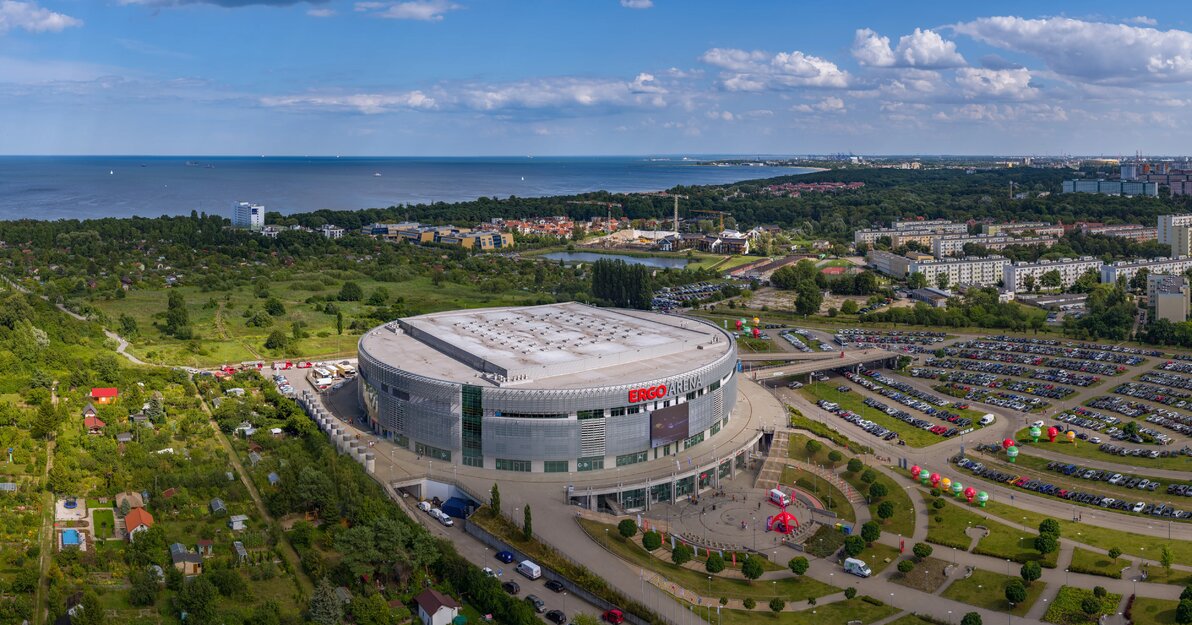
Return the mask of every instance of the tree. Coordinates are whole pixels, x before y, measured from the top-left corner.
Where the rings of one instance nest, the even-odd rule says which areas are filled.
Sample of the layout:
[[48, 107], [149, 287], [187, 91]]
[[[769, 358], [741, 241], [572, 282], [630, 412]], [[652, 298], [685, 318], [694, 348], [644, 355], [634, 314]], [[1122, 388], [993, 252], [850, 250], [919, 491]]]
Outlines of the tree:
[[862, 482], [867, 484], [871, 484], [875, 482], [877, 478], [877, 475], [875, 471], [871, 469], [867, 469], [862, 473], [861, 478]]
[[1174, 557], [1170, 547], [1164, 544], [1161, 548], [1160, 557], [1160, 563], [1169, 573], [1174, 563]]
[[888, 489], [884, 484], [875, 482], [876, 483], [871, 484], [868, 490], [869, 498], [874, 501], [880, 500], [888, 494]]
[[741, 565], [741, 571], [744, 577], [752, 581], [760, 578], [764, 572], [764, 568], [761, 560], [758, 556], [750, 555], [745, 558]]
[[784, 609], [785, 605], [784, 601], [782, 599], [775, 597], [770, 600], [769, 605], [770, 609], [775, 613], [779, 613]]
[[501, 498], [498, 484], [494, 482], [490, 490], [490, 507], [489, 511], [492, 516], [499, 516], [501, 512]]
[[338, 335], [342, 335], [344, 331], [344, 319], [342, 311], [336, 311], [336, 329]]
[[1059, 271], [1054, 269], [1043, 274], [1040, 281], [1043, 286], [1049, 288], [1059, 288], [1062, 284], [1062, 278]]
[[1026, 291], [1031, 292], [1035, 291], [1036, 282], [1035, 277], [1029, 274], [1023, 277], [1023, 284]]
[[652, 530], [644, 533], [642, 537], [642, 546], [648, 551], [653, 551], [657, 549], [661, 546], [661, 537], [658, 532]]
[[1036, 561], [1028, 561], [1021, 566], [1020, 573], [1021, 577], [1028, 586], [1035, 581], [1040, 578], [1042, 573], [1040, 564]]
[[591, 275], [591, 292], [593, 297], [617, 307], [643, 309], [648, 308], [652, 300], [654, 291], [653, 279], [645, 266], [628, 264], [621, 260], [602, 259], [593, 263]]
[[636, 522], [632, 519], [624, 519], [618, 523], [618, 531], [620, 535], [627, 539], [635, 536], [638, 530]]
[[925, 274], [921, 273], [911, 273], [907, 279], [909, 288], [914, 289], [919, 289], [927, 286], [927, 279]]
[[823, 301], [823, 294], [819, 287], [812, 281], [798, 283], [795, 290], [796, 295], [795, 306], [795, 310], [798, 314], [809, 315], [817, 313]]
[[705, 569], [708, 573], [715, 574], [722, 572], [725, 567], [725, 562], [723, 557], [718, 553], [715, 552], [709, 555], [705, 561]]
[[851, 458], [848, 462], [846, 466], [847, 471], [854, 474], [860, 472], [864, 467], [863, 462], [858, 458]]
[[378, 306], [386, 306], [390, 296], [388, 290], [383, 287], [378, 287], [370, 296], [367, 302], [369, 305]]
[[814, 455], [818, 453], [822, 449], [822, 445], [817, 441], [813, 439], [808, 439], [805, 445], [805, 448], [807, 452], [807, 457], [809, 458]]
[[527, 504], [524, 509], [522, 533], [523, 539], [527, 541], [531, 540], [533, 536], [532, 522], [531, 507]]
[[268, 336], [264, 344], [265, 349], [278, 350], [285, 349], [289, 339], [283, 331], [279, 329], [274, 329]]
[[874, 521], [870, 521], [863, 524], [861, 530], [861, 537], [867, 543], [871, 544], [879, 540], [881, 533], [880, 527], [878, 523]]
[[1100, 613], [1102, 609], [1102, 605], [1101, 601], [1094, 597], [1090, 596], [1086, 596], [1081, 602], [1080, 606], [1082, 611], [1091, 617]]
[[933, 551], [933, 546], [923, 542], [918, 542], [912, 547], [912, 552], [918, 560], [922, 560], [932, 555]]
[[1107, 554], [1111, 559], [1116, 561], [1121, 555], [1122, 551], [1119, 547], [1113, 547], [1108, 550]]
[[338, 294], [337, 299], [341, 301], [360, 301], [363, 297], [363, 292], [361, 288], [357, 283], [351, 281], [347, 281], [342, 285]]
[[936, 283], [937, 287], [941, 290], [947, 290], [949, 283], [950, 279], [948, 274], [942, 272], [936, 275]]
[[1093, 592], [1094, 596], [1100, 599], [1104, 599], [1108, 594], [1107, 589], [1103, 586], [1098, 585], [1093, 587]]
[[1041, 555], [1046, 555], [1057, 550], [1058, 548], [1058, 542], [1055, 537], [1048, 535], [1039, 535], [1034, 540], [1034, 545]]
[[980, 614], [976, 612], [967, 612], [962, 618], [960, 625], [982, 625], [982, 620]]
[[1007, 601], [1013, 604], [1020, 604], [1024, 602], [1027, 595], [1026, 589], [1021, 580], [1013, 579], [1006, 583], [1004, 594]]
[[1050, 535], [1056, 538], [1059, 538], [1061, 534], [1061, 527], [1058, 521], [1053, 518], [1047, 518], [1040, 522], [1038, 529], [1040, 535]]
[[147, 606], [155, 603], [159, 592], [159, 582], [155, 574], [151, 573], [147, 567], [130, 570], [128, 577], [130, 585], [129, 602], [135, 606]]
[[856, 588], [850, 586], [845, 589], [844, 592], [846, 599], [852, 599], [856, 596], [857, 592]]
[[187, 341], [191, 336], [188, 312], [183, 297], [179, 291], [171, 290], [168, 295], [166, 317], [164, 329], [165, 333]]
[[864, 539], [856, 535], [851, 535], [846, 538], [844, 542], [844, 551], [848, 557], [855, 557], [863, 551], [866, 545]]
[[1179, 599], [1181, 600], [1192, 599], [1192, 584], [1188, 584], [1181, 592]]
[[264, 309], [270, 316], [279, 317], [285, 314], [285, 306], [278, 298], [269, 298], [264, 305]]
[[809, 568], [809, 562], [807, 558], [802, 556], [792, 558], [788, 563], [788, 568], [796, 575], [802, 576]]
[[899, 562], [897, 566], [897, 570], [901, 573], [905, 574], [909, 573], [914, 570], [915, 566], [915, 562], [909, 559], [904, 559]]
[[847, 299], [842, 303], [840, 308], [840, 312], [844, 314], [856, 314], [859, 309], [859, 305], [855, 300]]
[[876, 510], [878, 518], [884, 521], [889, 519], [894, 515], [895, 509], [894, 504], [889, 501], [884, 501], [879, 504]]
[[375, 593], [366, 597], [356, 597], [348, 605], [355, 625], [391, 625], [394, 621], [391, 611], [383, 594]]
[[337, 625], [343, 620], [343, 612], [342, 605], [335, 593], [334, 587], [328, 579], [323, 577], [316, 586], [309, 605], [308, 616], [309, 620], [319, 625]]
[[671, 553], [671, 558], [673, 563], [681, 566], [691, 560], [693, 556], [692, 548], [682, 543], [677, 543]]
[[836, 450], [829, 451], [828, 457], [829, 463], [830, 461], [834, 467], [838, 463], [843, 459], [843, 455], [840, 451]]
[[96, 594], [93, 590], [88, 589], [84, 593], [80, 604], [81, 610], [69, 620], [74, 625], [103, 625], [107, 622], [106, 617], [106, 613]]
[[751, 597], [747, 597], [743, 602], [743, 607], [747, 610], [753, 610], [756, 606], [756, 601]]
[[1180, 625], [1188, 625], [1192, 624], [1192, 598], [1185, 598], [1180, 600], [1177, 606], [1175, 620]]

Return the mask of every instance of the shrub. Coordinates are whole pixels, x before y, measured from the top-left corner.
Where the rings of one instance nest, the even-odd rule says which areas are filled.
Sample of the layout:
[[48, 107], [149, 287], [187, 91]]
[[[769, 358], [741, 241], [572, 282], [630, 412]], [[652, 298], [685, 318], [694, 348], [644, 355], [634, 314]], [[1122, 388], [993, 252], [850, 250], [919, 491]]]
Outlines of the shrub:
[[922, 560], [932, 555], [933, 549], [931, 545], [922, 542], [918, 542], [912, 547], [912, 552], [917, 559]]
[[883, 483], [874, 483], [870, 485], [868, 493], [871, 500], [880, 500], [888, 494], [888, 489]]
[[1056, 538], [1050, 535], [1045, 534], [1037, 536], [1034, 540], [1034, 546], [1043, 556], [1055, 551], [1058, 547], [1058, 542]]
[[657, 549], [661, 546], [661, 537], [658, 532], [651, 530], [652, 531], [645, 532], [642, 537], [642, 546], [648, 551], [653, 551]]
[[1050, 535], [1057, 538], [1061, 535], [1061, 527], [1058, 521], [1052, 518], [1047, 518], [1040, 522], [1038, 529], [1040, 535]]
[[747, 610], [752, 610], [756, 605], [756, 601], [751, 597], [747, 597], [743, 602], [743, 607]]
[[712, 553], [705, 561], [705, 568], [708, 573], [717, 574], [724, 570], [725, 566], [724, 558], [718, 553]]
[[1093, 593], [1096, 598], [1102, 599], [1106, 597], [1108, 593], [1106, 588], [1102, 586], [1098, 585], [1093, 588]]
[[876, 598], [866, 595], [861, 596], [861, 600], [872, 605], [877, 606], [881, 606], [886, 605], [882, 601]]
[[728, 603], [728, 598], [726, 597], [720, 597], [719, 600], [719, 604], [722, 606], [726, 606]]
[[822, 448], [822, 444], [817, 441], [813, 439], [809, 439], [806, 443], [805, 446], [808, 456], [814, 455], [819, 452]]
[[945, 500], [941, 499], [937, 499], [932, 502], [932, 508], [939, 510], [944, 508], [947, 504]]
[[638, 528], [636, 522], [632, 519], [624, 519], [617, 524], [619, 534], [625, 538], [631, 538], [636, 535]]
[[849, 587], [844, 590], [844, 594], [847, 599], [853, 599], [856, 595], [857, 592], [855, 587]]
[[897, 564], [897, 570], [902, 573], [905, 574], [909, 573], [914, 570], [915, 564], [912, 560], [904, 559]]
[[1030, 561], [1023, 564], [1020, 570], [1020, 577], [1029, 585], [1041, 577], [1041, 565], [1036, 561]]
[[673, 563], [680, 566], [691, 560], [693, 556], [692, 548], [679, 542], [672, 551], [671, 558]]
[[847, 537], [844, 542], [844, 551], [848, 557], [854, 557], [862, 552], [865, 547], [865, 542], [863, 538], [859, 536], [853, 535]]
[[771, 599], [769, 603], [769, 607], [773, 612], [778, 613], [784, 609], [785, 605], [784, 601], [781, 599], [776, 597]]
[[982, 625], [982, 620], [980, 614], [976, 612], [970, 612], [965, 614], [961, 621], [960, 625]]
[[796, 575], [803, 575], [809, 568], [809, 562], [807, 558], [802, 556], [792, 558], [788, 563], [788, 568]]
[[1009, 603], [1020, 604], [1024, 602], [1027, 596], [1025, 587], [1021, 581], [1014, 579], [1006, 583], [1004, 591], [1005, 597]]
[[836, 450], [831, 450], [828, 455], [828, 460], [834, 465], [842, 460], [843, 460], [843, 455], [840, 451]]
[[861, 478], [862, 482], [869, 484], [872, 484], [876, 480], [877, 476], [875, 471], [871, 469], [867, 469], [862, 473]]
[[846, 467], [848, 472], [853, 473], [857, 473], [863, 470], [864, 466], [863, 462], [857, 458], [853, 458], [848, 461]]
[[1187, 599], [1183, 599], [1177, 604], [1175, 620], [1180, 625], [1187, 625], [1192, 624], [1192, 598]]
[[1122, 553], [1121, 549], [1117, 548], [1118, 547], [1113, 547], [1108, 550], [1107, 554], [1112, 560], [1116, 560], [1120, 557]]
[[867, 543], [871, 544], [879, 540], [881, 533], [880, 527], [877, 522], [870, 521], [863, 524], [861, 530], [861, 538]]
[[1085, 597], [1081, 602], [1081, 610], [1087, 615], [1092, 616], [1101, 612], [1102, 608], [1101, 601], [1094, 597]]
[[886, 520], [892, 517], [895, 511], [895, 508], [893, 503], [889, 501], [884, 501], [876, 508], [877, 515], [881, 520]]

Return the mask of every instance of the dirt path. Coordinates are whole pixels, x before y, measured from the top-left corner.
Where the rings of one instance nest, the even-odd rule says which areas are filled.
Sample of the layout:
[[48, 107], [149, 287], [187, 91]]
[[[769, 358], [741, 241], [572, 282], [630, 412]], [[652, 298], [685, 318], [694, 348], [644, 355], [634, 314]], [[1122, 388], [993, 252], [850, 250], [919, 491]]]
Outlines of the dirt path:
[[[40, 625], [45, 622], [48, 615], [48, 606], [43, 605], [46, 600], [47, 575], [53, 548], [55, 509], [55, 502], [53, 493], [48, 491], [42, 496], [44, 510], [41, 529], [39, 537], [39, 576], [34, 606], [35, 614], [34, 620], [36, 625]], [[47, 440], [46, 445], [46, 462], [43, 472], [43, 484], [48, 480], [48, 473], [52, 469], [55, 440]], [[58, 403], [57, 389], [58, 383], [56, 379], [51, 388], [51, 402], [55, 407]]]
[[[235, 451], [215, 420], [211, 417], [212, 413], [206, 401], [201, 396], [196, 395], [204, 412], [208, 415], [210, 425], [214, 432], [216, 438], [227, 453], [237, 475], [246, 488], [254, 502], [261, 517], [272, 527], [279, 527], [278, 523], [268, 512], [263, 502], [261, 495], [249, 477]], [[281, 553], [288, 562], [304, 594], [308, 597], [313, 593], [313, 584], [302, 570], [298, 555], [289, 541], [283, 534], [279, 543]]]

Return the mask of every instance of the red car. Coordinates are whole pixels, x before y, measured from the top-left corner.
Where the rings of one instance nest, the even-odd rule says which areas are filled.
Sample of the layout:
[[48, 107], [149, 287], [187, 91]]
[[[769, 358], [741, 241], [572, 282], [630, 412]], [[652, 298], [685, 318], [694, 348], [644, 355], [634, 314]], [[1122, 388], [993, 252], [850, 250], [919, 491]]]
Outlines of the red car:
[[625, 618], [622, 611], [616, 608], [605, 611], [602, 615], [602, 620], [614, 625], [619, 625], [624, 622]]

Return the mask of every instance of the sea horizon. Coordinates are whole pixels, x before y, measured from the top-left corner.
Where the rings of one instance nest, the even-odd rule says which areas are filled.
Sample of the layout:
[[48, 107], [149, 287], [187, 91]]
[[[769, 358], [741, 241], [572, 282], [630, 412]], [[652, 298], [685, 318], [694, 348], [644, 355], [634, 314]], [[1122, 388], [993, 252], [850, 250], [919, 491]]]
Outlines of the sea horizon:
[[323, 209], [354, 210], [416, 204], [469, 201], [480, 198], [543, 197], [601, 191], [620, 193], [657, 191], [680, 185], [714, 185], [782, 175], [810, 173], [814, 168], [704, 165], [709, 160], [740, 157], [702, 155], [584, 156], [377, 157], [373, 156], [145, 156], [123, 155], [93, 156], [31, 156], [0, 156], [0, 219], [81, 219], [188, 214], [193, 211], [230, 215], [232, 205], [240, 200], [263, 204], [267, 210], [289, 214]]

